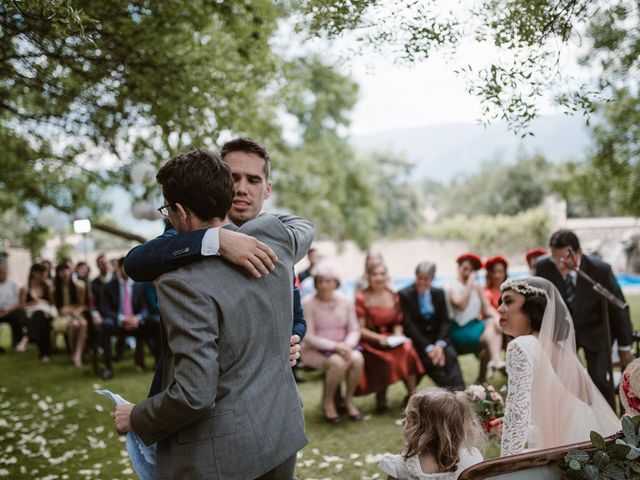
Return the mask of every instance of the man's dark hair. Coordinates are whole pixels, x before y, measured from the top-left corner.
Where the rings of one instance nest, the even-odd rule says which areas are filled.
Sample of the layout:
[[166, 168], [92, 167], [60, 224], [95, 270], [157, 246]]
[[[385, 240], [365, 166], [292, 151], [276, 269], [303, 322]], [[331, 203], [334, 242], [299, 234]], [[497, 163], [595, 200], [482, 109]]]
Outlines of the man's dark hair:
[[570, 230], [566, 229], [560, 229], [553, 233], [550, 239], [549, 244], [550, 248], [560, 248], [571, 247], [575, 251], [580, 250], [580, 243], [578, 238], [574, 232]]
[[184, 208], [190, 210], [200, 219], [206, 221], [216, 218], [224, 218], [231, 207], [234, 195], [234, 186], [230, 171], [218, 154], [204, 149], [196, 149], [189, 152], [176, 156], [164, 165], [158, 172], [156, 176], [158, 183], [162, 185], [164, 197], [170, 203], [170, 208], [174, 208], [176, 203], [180, 203]]
[[224, 144], [221, 149], [221, 154], [222, 160], [228, 154], [234, 152], [243, 152], [257, 155], [264, 160], [264, 165], [263, 169], [266, 179], [269, 180], [270, 170], [270, 158], [265, 146], [254, 140], [249, 138], [237, 138]]

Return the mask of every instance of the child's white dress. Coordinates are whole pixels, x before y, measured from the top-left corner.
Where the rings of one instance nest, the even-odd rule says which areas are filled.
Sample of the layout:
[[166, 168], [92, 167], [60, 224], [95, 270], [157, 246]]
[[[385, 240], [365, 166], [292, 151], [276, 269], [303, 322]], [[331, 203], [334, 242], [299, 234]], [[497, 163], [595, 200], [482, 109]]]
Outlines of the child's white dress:
[[464, 448], [460, 452], [460, 458], [458, 468], [455, 472], [433, 473], [424, 473], [421, 468], [418, 455], [406, 459], [401, 455], [384, 454], [379, 463], [379, 469], [383, 472], [399, 480], [457, 480], [458, 476], [467, 468], [483, 461], [481, 453], [475, 448], [470, 451]]

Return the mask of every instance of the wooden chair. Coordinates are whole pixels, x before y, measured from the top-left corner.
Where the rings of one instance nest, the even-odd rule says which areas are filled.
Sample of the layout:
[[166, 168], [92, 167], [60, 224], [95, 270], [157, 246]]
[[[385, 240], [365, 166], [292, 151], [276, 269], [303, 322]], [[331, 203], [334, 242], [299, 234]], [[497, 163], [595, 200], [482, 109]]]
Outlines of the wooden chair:
[[[563, 478], [558, 464], [569, 451], [577, 448], [590, 452], [595, 450], [590, 441], [547, 449], [527, 452], [521, 454], [497, 458], [485, 461], [468, 468], [462, 472], [457, 479], [461, 480], [559, 480]], [[616, 438], [620, 438], [621, 434], [617, 434], [606, 438], [606, 444], [614, 443]]]

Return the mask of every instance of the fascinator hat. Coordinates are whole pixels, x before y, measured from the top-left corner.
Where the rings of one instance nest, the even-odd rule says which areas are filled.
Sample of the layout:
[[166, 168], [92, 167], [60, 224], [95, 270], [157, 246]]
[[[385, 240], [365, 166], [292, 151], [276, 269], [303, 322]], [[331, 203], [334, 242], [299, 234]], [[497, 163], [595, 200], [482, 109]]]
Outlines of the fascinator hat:
[[636, 359], [628, 365], [623, 374], [619, 389], [621, 402], [626, 413], [632, 416], [640, 415], [640, 359]]
[[492, 269], [494, 265], [498, 264], [502, 264], [506, 270], [508, 267], [508, 262], [505, 257], [497, 255], [486, 260], [484, 267], [487, 271]]
[[456, 261], [459, 265], [465, 261], [468, 261], [472, 266], [474, 270], [480, 270], [483, 264], [481, 258], [476, 254], [471, 252], [467, 252], [457, 257]]
[[546, 255], [547, 253], [546, 249], [540, 248], [536, 248], [527, 252], [525, 256], [527, 263], [533, 258], [536, 258], [540, 256]]

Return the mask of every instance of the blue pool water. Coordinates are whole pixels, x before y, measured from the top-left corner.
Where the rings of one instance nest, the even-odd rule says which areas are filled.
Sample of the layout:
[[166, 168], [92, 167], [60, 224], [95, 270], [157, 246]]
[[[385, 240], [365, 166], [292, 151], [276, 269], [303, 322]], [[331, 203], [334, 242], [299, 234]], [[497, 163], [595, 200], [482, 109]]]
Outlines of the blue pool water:
[[[625, 293], [640, 293], [640, 275], [635, 274], [618, 274], [616, 277], [617, 282]], [[357, 279], [342, 280], [342, 282], [339, 290], [344, 294], [350, 298], [354, 298]], [[399, 278], [397, 277], [392, 279], [392, 283], [397, 291], [413, 283], [413, 277], [407, 278]], [[434, 285], [443, 288], [441, 287], [454, 277], [450, 275], [441, 276], [437, 274], [434, 280]], [[516, 278], [526, 276], [527, 272], [510, 272], [511, 278]], [[478, 277], [479, 283], [484, 284], [484, 276], [481, 272]]]

